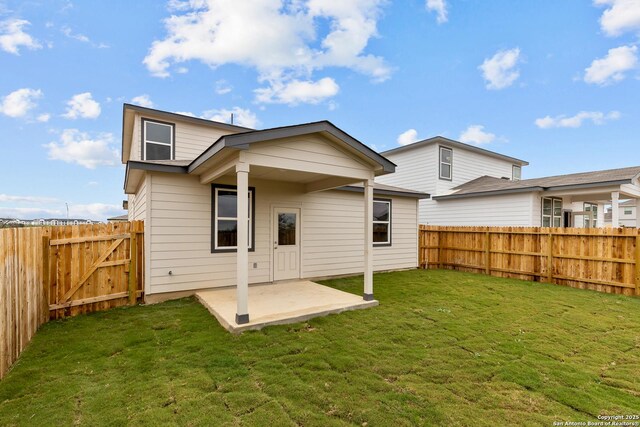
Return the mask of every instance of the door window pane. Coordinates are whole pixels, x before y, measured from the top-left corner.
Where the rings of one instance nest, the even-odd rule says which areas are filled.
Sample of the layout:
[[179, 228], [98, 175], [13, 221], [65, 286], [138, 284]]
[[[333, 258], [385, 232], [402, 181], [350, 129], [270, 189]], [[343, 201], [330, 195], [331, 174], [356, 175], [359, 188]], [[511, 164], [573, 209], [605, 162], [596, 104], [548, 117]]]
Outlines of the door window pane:
[[292, 245], [296, 245], [296, 229], [297, 215], [294, 213], [278, 213], [278, 245], [283, 246]]

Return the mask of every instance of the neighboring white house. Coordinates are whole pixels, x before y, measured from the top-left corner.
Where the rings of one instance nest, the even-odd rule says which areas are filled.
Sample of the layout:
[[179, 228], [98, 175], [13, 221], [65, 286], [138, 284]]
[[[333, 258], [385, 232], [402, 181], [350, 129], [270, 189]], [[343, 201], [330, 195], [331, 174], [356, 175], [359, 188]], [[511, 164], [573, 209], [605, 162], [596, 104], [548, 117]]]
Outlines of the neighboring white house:
[[[145, 298], [151, 302], [208, 288], [236, 285], [238, 305], [236, 323], [248, 323], [247, 284], [365, 273], [364, 299], [373, 299], [372, 271], [414, 268], [418, 266], [418, 200], [429, 196], [423, 193], [374, 183], [374, 177], [395, 172], [395, 164], [326, 121], [257, 131], [202, 119], [125, 104], [123, 114], [123, 161], [126, 165], [125, 192], [129, 195], [128, 206], [129, 220], [145, 220]], [[244, 240], [248, 245], [236, 245]]]
[[[420, 201], [420, 223], [435, 225], [540, 226], [604, 227], [604, 206], [608, 204], [617, 206], [620, 199], [633, 199], [633, 204], [640, 196], [640, 167], [618, 169], [522, 180], [522, 167], [528, 165], [525, 161], [445, 138], [435, 137], [381, 153], [397, 165], [396, 173], [376, 178], [378, 182], [399, 186], [429, 193], [433, 197]], [[612, 222], [620, 226], [620, 208], [614, 210]]]
[[[619, 225], [626, 227], [637, 227], [638, 221], [638, 216], [637, 218], [638, 211], [635, 200], [627, 200], [620, 203], [619, 212]], [[612, 208], [608, 206], [605, 213], [605, 226], [612, 227]]]

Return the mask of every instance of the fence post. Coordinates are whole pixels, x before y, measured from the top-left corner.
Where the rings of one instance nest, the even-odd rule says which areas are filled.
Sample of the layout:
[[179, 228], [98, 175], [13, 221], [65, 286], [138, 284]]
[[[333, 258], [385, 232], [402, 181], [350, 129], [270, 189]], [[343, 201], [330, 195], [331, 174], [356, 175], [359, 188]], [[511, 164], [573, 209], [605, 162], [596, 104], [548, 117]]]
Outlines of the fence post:
[[636, 296], [640, 296], [640, 229], [635, 231], [639, 234], [636, 236], [635, 257], [635, 292]]
[[138, 265], [137, 254], [137, 231], [134, 229], [133, 224], [130, 224], [130, 255], [129, 278], [128, 276], [129, 286], [128, 290], [129, 292], [129, 302], [131, 305], [135, 305], [137, 298]]
[[43, 321], [45, 322], [49, 320], [50, 285], [50, 237], [47, 235], [42, 235], [42, 280], [43, 296], [42, 307]]
[[548, 236], [548, 254], [547, 259], [548, 257], [547, 266], [547, 280], [549, 283], [553, 283], [553, 234], [551, 230], [550, 229]]
[[488, 276], [489, 275], [491, 274], [490, 255], [490, 232], [486, 230], [485, 237], [485, 272]]

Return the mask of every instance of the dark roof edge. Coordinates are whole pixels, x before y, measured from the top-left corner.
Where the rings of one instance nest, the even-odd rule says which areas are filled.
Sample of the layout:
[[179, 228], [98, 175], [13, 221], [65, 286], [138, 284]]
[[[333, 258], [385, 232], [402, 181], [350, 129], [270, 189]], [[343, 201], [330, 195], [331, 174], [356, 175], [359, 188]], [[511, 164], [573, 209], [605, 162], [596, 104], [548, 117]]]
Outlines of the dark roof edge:
[[123, 114], [126, 109], [134, 110], [142, 113], [167, 117], [190, 122], [201, 125], [220, 128], [235, 132], [240, 132], [253, 131], [254, 129], [244, 127], [197, 117], [155, 109], [127, 103], [123, 103]]
[[632, 179], [625, 179], [623, 180], [616, 180], [599, 182], [591, 183], [575, 184], [555, 186], [545, 187], [545, 191], [556, 191], [576, 189], [592, 187], [603, 187], [613, 185], [620, 185], [630, 183], [632, 183]]
[[158, 172], [177, 173], [184, 174], [188, 173], [188, 166], [170, 165], [158, 164], [141, 161], [127, 161], [127, 170], [132, 169], [150, 171]]
[[571, 185], [551, 186], [547, 187], [537, 186], [498, 190], [493, 190], [476, 192], [459, 194], [453, 194], [431, 197], [435, 200], [441, 200], [462, 198], [488, 196], [493, 195], [510, 194], [537, 191], [558, 191], [580, 189], [584, 188], [603, 187], [631, 183], [632, 179], [626, 179], [624, 180], [617, 180], [592, 183], [575, 184]]
[[476, 151], [495, 157], [499, 157], [511, 161], [519, 163], [523, 166], [530, 165], [527, 161], [486, 149], [440, 136], [436, 136], [395, 148], [380, 153], [383, 155], [400, 152], [419, 147], [440, 141], [451, 144], [457, 144], [464, 149], [468, 149], [471, 151]]
[[522, 193], [537, 191], [544, 191], [545, 188], [537, 186], [532, 187], [518, 188], [509, 189], [493, 190], [469, 193], [457, 194], [452, 194], [437, 196], [432, 197], [433, 200], [444, 200], [466, 198], [488, 196], [509, 194]]
[[[385, 190], [387, 189], [376, 189], [374, 186], [374, 194], [394, 196], [408, 197], [420, 199], [426, 199], [430, 198], [430, 194], [426, 193], [411, 191]], [[354, 186], [350, 186], [349, 185], [335, 188], [335, 190], [344, 191], [357, 192], [364, 193], [364, 187]]]

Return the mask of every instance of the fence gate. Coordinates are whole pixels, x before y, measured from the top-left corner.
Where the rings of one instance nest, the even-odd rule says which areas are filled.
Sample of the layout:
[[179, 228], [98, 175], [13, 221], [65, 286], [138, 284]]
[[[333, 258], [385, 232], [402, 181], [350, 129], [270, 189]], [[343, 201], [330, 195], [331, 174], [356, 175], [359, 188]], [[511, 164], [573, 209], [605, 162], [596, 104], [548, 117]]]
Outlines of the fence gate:
[[81, 226], [52, 227], [50, 235], [43, 238], [43, 257], [43, 269], [45, 273], [45, 289], [49, 303], [49, 317], [55, 318], [102, 310], [123, 305], [134, 304], [143, 292], [143, 222], [124, 222]]

